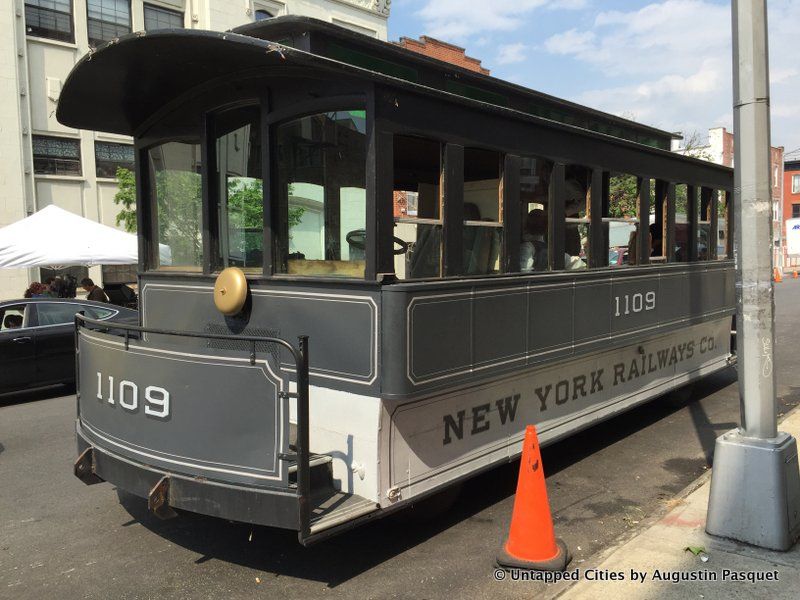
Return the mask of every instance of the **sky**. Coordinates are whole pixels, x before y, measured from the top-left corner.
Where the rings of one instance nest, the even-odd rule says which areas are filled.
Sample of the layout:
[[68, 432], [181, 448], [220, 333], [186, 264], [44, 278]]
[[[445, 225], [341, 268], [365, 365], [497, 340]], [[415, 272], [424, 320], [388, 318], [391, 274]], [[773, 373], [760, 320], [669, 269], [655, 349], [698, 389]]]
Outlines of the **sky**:
[[[669, 131], [681, 131], [685, 136], [696, 132], [705, 138], [709, 128], [723, 126], [732, 131], [732, 88], [731, 1], [688, 0], [394, 0], [389, 21], [389, 39], [427, 35], [465, 47], [468, 55], [479, 59], [498, 78]], [[773, 146], [784, 146], [787, 152], [800, 149], [800, 60], [795, 49], [800, 30], [800, 0], [769, 0], [771, 138]]]

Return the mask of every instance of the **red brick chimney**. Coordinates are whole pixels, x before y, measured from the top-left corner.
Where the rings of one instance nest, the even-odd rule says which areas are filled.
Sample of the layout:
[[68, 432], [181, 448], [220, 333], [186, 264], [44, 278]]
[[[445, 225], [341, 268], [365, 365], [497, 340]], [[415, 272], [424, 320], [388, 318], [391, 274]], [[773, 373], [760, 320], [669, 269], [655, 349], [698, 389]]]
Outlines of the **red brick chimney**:
[[466, 56], [464, 48], [435, 39], [428, 36], [421, 36], [419, 40], [416, 40], [405, 37], [401, 37], [399, 41], [394, 43], [408, 50], [465, 68], [472, 71], [487, 75], [490, 75], [490, 70], [481, 66], [481, 60]]

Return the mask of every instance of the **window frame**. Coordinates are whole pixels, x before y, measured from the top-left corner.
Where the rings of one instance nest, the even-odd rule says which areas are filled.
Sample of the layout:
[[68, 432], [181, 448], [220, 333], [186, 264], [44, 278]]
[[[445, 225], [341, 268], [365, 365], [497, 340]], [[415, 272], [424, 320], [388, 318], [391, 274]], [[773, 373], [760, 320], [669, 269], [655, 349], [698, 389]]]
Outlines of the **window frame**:
[[[185, 28], [185, 12], [146, 2], [143, 2], [143, 29], [148, 32], [170, 29], [181, 29]], [[180, 27], [158, 27], [154, 29], [148, 29], [147, 25], [148, 15], [148, 10], [180, 18]]]
[[[272, 175], [269, 156], [271, 143], [265, 121], [268, 106], [266, 97], [261, 99], [249, 97], [235, 103], [231, 103], [216, 107], [204, 113], [204, 134], [201, 141], [201, 154], [203, 158], [203, 164], [215, 165], [214, 169], [203, 170], [203, 188], [202, 192], [203, 202], [203, 246], [209, 260], [204, 259], [203, 272], [214, 273], [226, 268], [229, 258], [222, 255], [223, 244], [220, 235], [219, 209], [221, 200], [219, 195], [217, 143], [218, 137], [216, 123], [218, 116], [228, 112], [249, 108], [257, 108], [259, 112], [259, 138], [261, 146], [261, 155], [262, 195], [263, 207], [262, 257], [261, 276], [267, 276], [267, 266], [271, 264], [272, 254], [267, 245], [271, 221], [267, 217], [271, 214], [270, 195], [270, 182]], [[257, 276], [251, 271], [244, 271], [248, 277]]]
[[[391, 234], [392, 244], [389, 248], [393, 260], [394, 256], [394, 246], [395, 228], [396, 224], [426, 225], [439, 228], [439, 275], [431, 277], [423, 277], [397, 278], [394, 259], [391, 263], [391, 273], [400, 281], [440, 280], [444, 277], [445, 253], [445, 240], [444, 221], [445, 209], [444, 205], [445, 189], [445, 175], [446, 143], [441, 140], [431, 136], [424, 136], [411, 133], [391, 135], [391, 162], [387, 163], [386, 169], [382, 174], [391, 190], [390, 195], [391, 199], [390, 207], [387, 211], [391, 222]], [[398, 137], [407, 139], [422, 140], [426, 143], [435, 144], [437, 148], [438, 163], [437, 167], [438, 181], [438, 196], [437, 200], [438, 218], [424, 217], [394, 216], [395, 170], [394, 151], [396, 147], [396, 141]], [[386, 252], [385, 246], [382, 251]]]
[[91, 29], [92, 23], [97, 23], [119, 27], [123, 27], [122, 25], [112, 21], [94, 18], [90, 16], [90, 3], [96, 0], [86, 0], [87, 34], [87, 41], [90, 48], [97, 48], [102, 45], [107, 43], [116, 37], [127, 34], [132, 32], [132, 0], [115, 0], [125, 3], [128, 9], [128, 14], [127, 31], [118, 34], [108, 39], [96, 39], [91, 37]]
[[791, 182], [792, 194], [800, 194], [800, 174], [792, 174], [791, 178]]
[[[462, 191], [461, 195], [462, 225], [461, 229], [462, 243], [462, 253], [461, 276], [466, 277], [475, 277], [488, 276], [495, 277], [506, 273], [507, 265], [504, 259], [507, 231], [503, 203], [504, 188], [503, 183], [504, 174], [503, 170], [506, 163], [506, 152], [486, 149], [478, 145], [464, 146], [464, 159], [462, 171]], [[466, 203], [465, 197], [467, 182], [466, 178], [467, 168], [467, 153], [472, 151], [485, 152], [496, 155], [497, 161], [497, 187], [491, 191], [496, 194], [495, 199], [497, 203], [497, 220], [488, 221], [483, 219], [477, 220], [470, 220], [464, 217], [463, 213]], [[469, 274], [465, 273], [467, 265], [463, 264], [464, 250], [463, 246], [465, 229], [469, 227], [476, 227], [500, 230], [500, 240], [498, 250], [498, 273], [483, 273]]]
[[136, 143], [136, 157], [135, 174], [137, 194], [137, 230], [143, 232], [138, 237], [138, 245], [140, 269], [151, 273], [210, 274], [210, 260], [207, 255], [210, 250], [207, 230], [209, 223], [206, 216], [208, 189], [208, 170], [203, 168], [201, 172], [201, 198], [200, 214], [201, 262], [200, 266], [178, 265], [174, 268], [164, 269], [160, 264], [160, 241], [158, 231], [158, 199], [155, 193], [155, 181], [153, 181], [150, 165], [150, 154], [151, 150], [170, 143], [177, 143], [199, 146], [201, 167], [207, 163], [206, 146], [205, 141], [206, 133], [204, 125], [202, 135], [182, 138], [178, 136], [163, 136], [144, 144]]
[[[67, 43], [75, 43], [74, 0], [66, 0], [69, 7], [69, 13], [35, 4], [29, 4], [29, 0], [25, 0], [24, 5], [26, 29], [26, 36], [59, 41]], [[38, 27], [36, 32], [30, 30], [31, 27], [29, 22], [28, 13], [29, 9], [38, 14], [43, 12], [47, 14], [54, 13], [54, 19], [59, 15], [67, 15], [69, 22], [69, 31], [66, 36], [52, 35], [48, 35], [48, 32], [55, 32], [59, 31]]]
[[[264, 276], [278, 279], [282, 278], [303, 281], [322, 279], [329, 281], [368, 281], [374, 279], [374, 244], [369, 238], [375, 236], [374, 208], [369, 200], [371, 192], [370, 181], [371, 164], [370, 155], [370, 147], [374, 131], [370, 104], [363, 95], [354, 96], [324, 97], [317, 100], [306, 102], [292, 110], [268, 111], [262, 121], [267, 129], [269, 151], [265, 153], [269, 168], [270, 227], [266, 227], [265, 218], [265, 258], [268, 229], [272, 261], [270, 272], [267, 273], [265, 260]], [[332, 277], [321, 274], [301, 275], [288, 273], [288, 253], [284, 257], [281, 245], [281, 236], [288, 237], [288, 220], [285, 228], [281, 221], [277, 169], [276, 132], [280, 126], [305, 118], [321, 114], [364, 110], [366, 123], [365, 138], [365, 162], [364, 166], [366, 203], [365, 210], [365, 269], [363, 277], [352, 277], [342, 276]], [[285, 265], [287, 272], [278, 271]], [[271, 235], [276, 231], [279, 235]]]
[[[34, 175], [83, 177], [83, 169], [81, 147], [81, 142], [80, 138], [67, 137], [35, 134], [31, 136], [31, 143]], [[61, 142], [68, 142], [74, 145], [77, 151], [77, 158], [66, 158], [52, 154], [37, 154], [35, 146], [37, 139], [50, 141], [55, 140]], [[58, 164], [59, 159], [61, 161], [71, 161], [77, 165], [77, 170], [60, 170]], [[40, 166], [37, 167], [37, 160], [41, 166], [42, 161], [53, 161], [53, 170], [42, 170]]]
[[[99, 178], [116, 179], [116, 170], [120, 167], [126, 168], [131, 171], [134, 171], [136, 154], [134, 145], [129, 143], [105, 141], [105, 140], [94, 140], [95, 160], [95, 176]], [[130, 163], [124, 163], [121, 161], [102, 161], [114, 165], [114, 175], [101, 174], [100, 167], [101, 160], [98, 157], [98, 146], [101, 145], [116, 146], [130, 148], [131, 154], [131, 159]]]
[[[267, 8], [259, 7], [253, 11], [254, 22], [264, 21], [265, 20], [269, 20], [274, 18], [278, 15], [272, 14]], [[259, 14], [263, 14], [267, 16], [260, 19], [258, 18]]]

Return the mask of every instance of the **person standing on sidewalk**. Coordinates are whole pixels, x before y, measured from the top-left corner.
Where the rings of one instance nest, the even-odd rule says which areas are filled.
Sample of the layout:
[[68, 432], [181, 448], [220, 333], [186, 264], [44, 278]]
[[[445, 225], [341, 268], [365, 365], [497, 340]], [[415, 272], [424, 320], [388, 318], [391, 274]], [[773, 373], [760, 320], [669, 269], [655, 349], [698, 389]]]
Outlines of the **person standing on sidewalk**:
[[81, 285], [84, 290], [88, 292], [87, 299], [89, 300], [108, 303], [110, 300], [102, 288], [94, 284], [93, 280], [87, 277], [81, 280]]

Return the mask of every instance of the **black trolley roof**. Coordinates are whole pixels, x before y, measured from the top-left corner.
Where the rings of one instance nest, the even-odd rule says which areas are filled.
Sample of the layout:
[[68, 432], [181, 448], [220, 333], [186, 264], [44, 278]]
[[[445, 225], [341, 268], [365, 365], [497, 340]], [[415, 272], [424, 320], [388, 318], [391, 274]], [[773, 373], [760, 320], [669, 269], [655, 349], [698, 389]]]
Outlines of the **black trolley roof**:
[[58, 103], [57, 118], [64, 125], [134, 136], [155, 112], [196, 88], [213, 85], [215, 81], [235, 74], [268, 73], [270, 68], [305, 67], [354, 75], [375, 81], [412, 88], [419, 92], [446, 96], [453, 102], [479, 103], [483, 108], [512, 112], [668, 151], [673, 134], [589, 108], [425, 56], [313, 18], [288, 16], [245, 25], [228, 32], [181, 29], [131, 33], [110, 42], [83, 57], [66, 81]]

